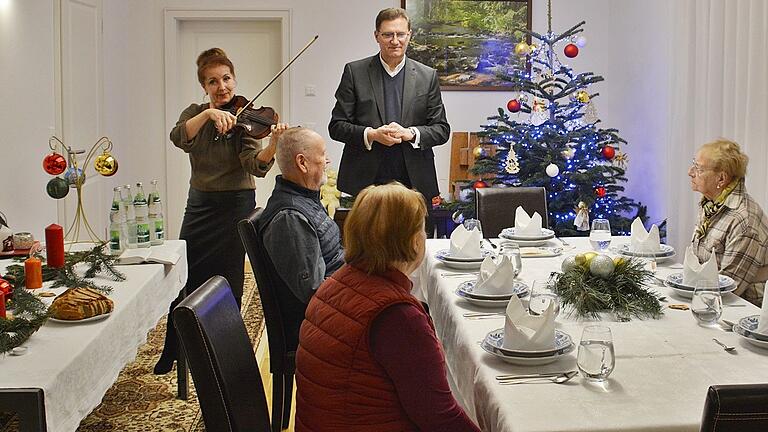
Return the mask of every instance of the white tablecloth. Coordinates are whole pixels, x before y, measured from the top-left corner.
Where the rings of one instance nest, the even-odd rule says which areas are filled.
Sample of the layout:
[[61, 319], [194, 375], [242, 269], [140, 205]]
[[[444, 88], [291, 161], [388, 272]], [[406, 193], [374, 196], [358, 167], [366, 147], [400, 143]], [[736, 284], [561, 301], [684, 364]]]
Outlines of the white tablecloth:
[[[466, 279], [441, 277], [441, 273], [458, 271], [447, 268], [434, 258], [435, 252], [449, 246], [448, 240], [428, 240], [427, 257], [417, 276], [421, 293], [429, 305], [437, 333], [443, 344], [456, 396], [484, 431], [698, 431], [707, 390], [710, 385], [768, 382], [768, 351], [748, 344], [737, 335], [717, 328], [700, 327], [690, 312], [666, 309], [663, 318], [625, 322], [606, 320], [599, 323], [612, 329], [616, 354], [616, 367], [605, 386], [593, 385], [578, 377], [566, 384], [537, 384], [502, 386], [496, 383], [495, 375], [502, 374], [576, 370], [576, 350], [552, 364], [541, 366], [517, 366], [508, 364], [484, 352], [478, 343], [491, 330], [503, 327], [504, 319], [469, 320], [461, 315], [469, 311], [495, 311], [471, 305], [453, 294], [457, 286]], [[577, 248], [555, 258], [524, 258], [521, 278], [530, 285], [532, 280], [546, 281], [551, 271], [559, 271], [563, 256], [589, 250], [587, 238], [567, 238]], [[557, 317], [557, 327], [570, 335], [577, 346], [587, 321], [561, 316]], [[741, 317], [759, 313], [759, 309], [747, 303], [747, 307], [726, 307], [722, 317], [736, 322]], [[676, 296], [667, 287], [655, 287], [673, 303], [687, 303], [691, 301]], [[734, 353], [727, 353], [712, 340], [713, 336], [737, 349]], [[724, 303], [743, 304], [747, 302], [731, 294], [725, 294]], [[663, 277], [677, 271], [659, 264], [658, 276]], [[629, 242], [628, 238], [615, 237], [612, 246]]]
[[[145, 342], [147, 333], [167, 311], [170, 304], [187, 282], [187, 265], [185, 241], [165, 241], [163, 246], [180, 254], [181, 258], [175, 266], [164, 266], [160, 264], [149, 264], [118, 266], [128, 279], [122, 282], [115, 282], [100, 275], [93, 281], [100, 285], [107, 284], [114, 288], [109, 296], [114, 302], [114, 312], [104, 320], [82, 323], [59, 323], [48, 321], [23, 345], [29, 349], [24, 356], [0, 356], [0, 388], [41, 388], [44, 392], [46, 419], [48, 431], [75, 432], [81, 420], [97, 406], [124, 366], [135, 358], [139, 346]], [[52, 291], [57, 293], [64, 292], [63, 288]], [[10, 261], [3, 261], [0, 265], [9, 265]]]

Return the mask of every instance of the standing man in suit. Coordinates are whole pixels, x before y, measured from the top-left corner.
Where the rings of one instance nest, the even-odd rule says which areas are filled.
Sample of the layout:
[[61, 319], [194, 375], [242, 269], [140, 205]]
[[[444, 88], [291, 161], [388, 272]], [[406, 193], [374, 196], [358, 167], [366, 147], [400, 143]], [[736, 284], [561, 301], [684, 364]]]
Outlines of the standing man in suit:
[[431, 208], [431, 199], [439, 194], [432, 147], [448, 142], [450, 129], [447, 122], [436, 70], [406, 57], [406, 51], [411, 35], [411, 25], [404, 9], [389, 8], [380, 11], [376, 18], [375, 38], [381, 50], [376, 55], [346, 64], [335, 96], [336, 102], [329, 125], [330, 138], [345, 143], [338, 176], [338, 189], [354, 196], [370, 184], [383, 184], [395, 180], [422, 193], [427, 204], [427, 208]]

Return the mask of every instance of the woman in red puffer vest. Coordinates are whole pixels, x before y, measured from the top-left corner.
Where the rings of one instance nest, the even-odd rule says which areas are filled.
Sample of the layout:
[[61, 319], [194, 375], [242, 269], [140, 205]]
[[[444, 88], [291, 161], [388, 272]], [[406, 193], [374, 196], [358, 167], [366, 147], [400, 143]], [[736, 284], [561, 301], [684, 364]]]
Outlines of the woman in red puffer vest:
[[448, 386], [443, 353], [429, 318], [419, 301], [410, 294], [412, 283], [407, 276], [419, 267], [424, 257], [425, 245], [424, 224], [426, 209], [422, 195], [397, 183], [368, 187], [359, 194], [344, 226], [345, 265], [322, 284], [310, 301], [301, 329], [296, 361], [296, 431], [372, 431], [479, 431], [453, 397]]

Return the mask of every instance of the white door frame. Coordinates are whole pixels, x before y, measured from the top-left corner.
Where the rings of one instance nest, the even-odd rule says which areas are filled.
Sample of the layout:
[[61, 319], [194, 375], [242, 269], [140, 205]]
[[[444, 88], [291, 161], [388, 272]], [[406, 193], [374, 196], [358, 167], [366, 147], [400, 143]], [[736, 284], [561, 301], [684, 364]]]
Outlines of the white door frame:
[[[179, 64], [178, 54], [179, 50], [179, 37], [181, 24], [185, 21], [257, 21], [264, 20], [280, 22], [282, 45], [281, 61], [284, 66], [290, 60], [291, 48], [291, 9], [233, 10], [207, 10], [173, 9], [165, 8], [164, 13], [164, 45], [165, 77], [165, 139], [166, 171], [164, 176], [166, 186], [171, 181], [180, 181], [180, 179], [169, 179], [170, 164], [173, 159], [168, 157], [169, 152], [179, 151], [168, 142], [167, 135], [178, 119], [178, 107], [171, 106], [170, 101], [179, 101], [178, 87], [174, 84], [179, 76], [184, 73], [188, 73], [188, 67]], [[283, 82], [281, 96], [282, 111], [280, 116], [282, 121], [290, 121], [290, 69], [281, 76]], [[179, 227], [173, 227], [173, 232], [178, 232]], [[166, 225], [166, 234], [171, 232]], [[254, 51], [254, 55], [259, 55], [258, 51]], [[256, 95], [245, 95], [251, 97]]]

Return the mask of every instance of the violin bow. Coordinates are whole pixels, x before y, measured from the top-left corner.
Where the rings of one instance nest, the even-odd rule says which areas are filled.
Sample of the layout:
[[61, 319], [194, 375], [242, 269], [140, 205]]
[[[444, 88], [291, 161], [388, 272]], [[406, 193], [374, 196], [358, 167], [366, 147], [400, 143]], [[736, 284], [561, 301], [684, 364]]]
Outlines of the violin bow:
[[270, 87], [295, 61], [300, 56], [319, 38], [319, 35], [315, 35], [280, 71], [268, 82], [260, 92], [247, 103], [244, 107], [240, 108], [235, 116], [236, 118], [248, 107]]

